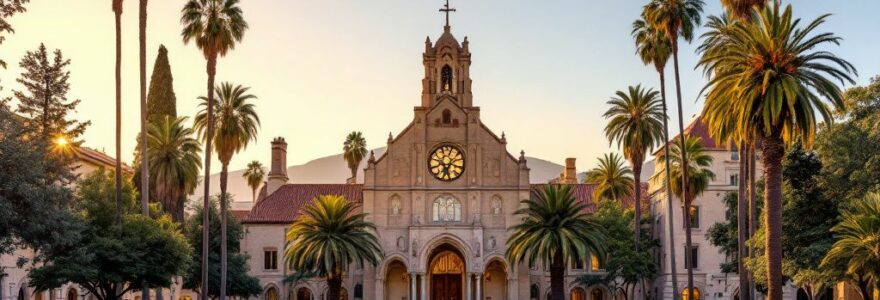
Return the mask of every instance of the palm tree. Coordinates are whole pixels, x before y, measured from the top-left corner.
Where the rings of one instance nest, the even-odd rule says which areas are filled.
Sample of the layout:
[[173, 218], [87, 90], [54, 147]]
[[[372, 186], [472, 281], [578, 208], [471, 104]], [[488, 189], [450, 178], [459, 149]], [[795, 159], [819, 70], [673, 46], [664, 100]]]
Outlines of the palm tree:
[[361, 132], [355, 131], [348, 134], [344, 143], [343, 151], [344, 151], [343, 157], [351, 171], [352, 176], [349, 180], [349, 183], [356, 184], [357, 169], [363, 159], [367, 155], [366, 141]]
[[641, 173], [646, 154], [663, 139], [663, 128], [662, 123], [665, 116], [662, 110], [662, 104], [657, 92], [651, 89], [645, 89], [639, 85], [630, 86], [626, 92], [620, 91], [616, 92], [616, 96], [606, 103], [611, 106], [603, 116], [610, 121], [605, 128], [605, 134], [610, 143], [616, 142], [618, 147], [622, 147], [624, 157], [630, 161], [634, 183], [632, 187], [635, 206], [634, 230], [635, 234], [635, 247], [639, 250], [640, 236], [640, 222], [642, 217], [641, 206]]
[[165, 211], [170, 213], [176, 224], [184, 221], [184, 205], [187, 195], [193, 191], [198, 182], [201, 165], [200, 157], [201, 149], [199, 142], [194, 136], [194, 130], [184, 126], [185, 117], [175, 118], [165, 116], [163, 120], [151, 123], [146, 135], [148, 148], [147, 152], [152, 158], [150, 162], [150, 168], [153, 172], [157, 200], [161, 203]]
[[[652, 64], [658, 73], [660, 82], [660, 96], [663, 114], [662, 122], [663, 126], [663, 132], [662, 140], [667, 144], [669, 140], [668, 131], [668, 114], [666, 98], [665, 79], [665, 67], [671, 55], [671, 46], [669, 40], [661, 30], [651, 25], [643, 18], [634, 21], [632, 34], [636, 44], [636, 52], [645, 65]], [[675, 247], [674, 237], [672, 195], [669, 189], [669, 175], [667, 172], [664, 184], [665, 192], [667, 199], [667, 219], [669, 236], [668, 239], [669, 248], [670, 270], [676, 270]], [[670, 276], [672, 283], [672, 294], [674, 299], [678, 299], [677, 295], [678, 281], [677, 276]], [[663, 147], [666, 159], [665, 163], [669, 165], [668, 156], [668, 147]]]
[[617, 153], [606, 153], [603, 157], [598, 158], [599, 165], [586, 173], [585, 183], [591, 184], [595, 184], [596, 186], [593, 192], [593, 199], [598, 202], [603, 199], [608, 199], [617, 201], [633, 195], [633, 189], [634, 183], [633, 176], [633, 172], [629, 167], [625, 165], [621, 157]]
[[116, 160], [115, 165], [115, 198], [117, 214], [117, 223], [121, 224], [122, 209], [121, 196], [122, 198], [121, 151], [121, 26], [122, 0], [112, 0], [112, 8], [115, 18], [116, 46], [115, 80], [116, 96], [116, 119], [115, 124], [116, 128], [115, 135]]
[[265, 171], [262, 164], [258, 161], [254, 160], [248, 164], [246, 170], [241, 176], [246, 179], [248, 186], [252, 188], [252, 193], [253, 201], [256, 202], [256, 191], [259, 187], [263, 180], [265, 176]]
[[566, 261], [584, 261], [591, 253], [599, 257], [605, 257], [605, 235], [602, 228], [585, 213], [586, 204], [577, 202], [572, 193], [570, 185], [562, 185], [550, 184], [532, 191], [532, 199], [521, 200], [521, 208], [514, 213], [522, 216], [522, 222], [508, 229], [512, 233], [507, 242], [506, 256], [514, 266], [527, 259], [530, 266], [540, 261], [543, 266], [550, 266], [551, 282], [551, 299], [556, 300], [565, 300], [564, 280]]
[[[207, 86], [208, 104], [214, 104], [214, 83], [218, 56], [225, 56], [229, 51], [234, 49], [236, 43], [241, 41], [245, 31], [248, 27], [247, 23], [243, 18], [242, 10], [238, 7], [238, 0], [188, 0], [181, 12], [181, 22], [184, 27], [181, 33], [185, 44], [194, 41], [205, 57], [207, 62], [206, 70], [208, 77]], [[208, 287], [208, 263], [209, 219], [206, 215], [203, 219], [202, 260], [202, 284]], [[213, 140], [214, 122], [213, 105], [209, 105], [206, 109], [206, 121], [210, 125], [205, 131], [206, 140]], [[205, 151], [204, 178], [210, 178], [211, 145], [206, 143]], [[225, 268], [222, 267], [221, 275], [220, 300], [225, 300], [226, 288], [225, 280], [226, 276]], [[203, 200], [205, 208], [209, 206], [210, 196], [209, 181], [205, 179]], [[203, 300], [209, 300], [206, 293], [202, 295]], [[225, 259], [223, 259], [221, 265], [225, 266]], [[225, 242], [220, 245], [225, 246]]]
[[756, 12], [756, 20], [749, 22], [734, 22], [720, 42], [709, 45], [699, 63], [711, 77], [705, 88], [707, 95], [703, 115], [729, 116], [735, 126], [729, 129], [738, 136], [749, 136], [757, 138], [761, 145], [765, 184], [765, 219], [767, 254], [768, 294], [770, 299], [780, 299], [782, 295], [782, 251], [781, 247], [782, 205], [782, 160], [786, 147], [797, 141], [803, 141], [807, 147], [812, 143], [816, 132], [816, 113], [821, 115], [827, 125], [833, 123], [832, 110], [823, 99], [836, 109], [843, 109], [842, 91], [835, 81], [855, 83], [850, 75], [857, 73], [851, 64], [830, 52], [814, 49], [825, 44], [839, 44], [840, 38], [831, 33], [812, 34], [829, 15], [823, 15], [803, 27], [799, 26], [800, 19], [793, 18], [790, 4], [783, 11], [777, 3]]
[[729, 15], [734, 18], [740, 20], [746, 20], [750, 18], [754, 8], [762, 9], [767, 3], [767, 0], [721, 0], [722, 5], [725, 7]]
[[[146, 30], [147, 8], [147, 0], [139, 0], [139, 64], [140, 86], [140, 150], [142, 162], [149, 162], [147, 150], [147, 138], [144, 134], [147, 130], [147, 123], [146, 119], [147, 115], [146, 102]], [[148, 167], [149, 163], [141, 163], [141, 191], [140, 198], [142, 215], [149, 215], [149, 172]], [[143, 295], [143, 300], [148, 300], [149, 295], [146, 291]]]
[[[659, 172], [651, 179], [658, 184], [667, 181], [666, 174], [672, 177], [668, 180], [670, 191], [682, 200], [682, 216], [688, 216], [683, 221], [685, 228], [685, 238], [686, 250], [692, 248], [691, 223], [696, 216], [692, 204], [693, 200], [707, 189], [709, 184], [715, 177], [714, 173], [710, 170], [713, 158], [705, 150], [699, 137], [686, 136], [683, 148], [681, 143], [673, 142], [668, 145], [669, 149], [668, 155], [664, 152], [658, 155], [658, 164]], [[685, 291], [688, 298], [692, 299], [693, 291], [691, 279], [693, 275], [691, 251], [684, 251], [689, 283], [688, 290]], [[685, 155], [691, 160], [684, 161]]]
[[321, 195], [303, 207], [300, 214], [286, 233], [286, 242], [285, 259], [288, 266], [299, 273], [307, 273], [326, 278], [328, 289], [327, 299], [340, 299], [344, 272], [350, 264], [356, 264], [361, 267], [367, 263], [373, 266], [377, 266], [383, 255], [378, 239], [375, 234], [376, 228], [374, 224], [366, 220], [367, 213], [356, 213], [357, 206], [343, 197], [335, 195]]
[[841, 221], [831, 229], [836, 235], [837, 240], [826, 255], [822, 262], [823, 267], [839, 260], [845, 268], [845, 273], [862, 278], [859, 289], [863, 299], [868, 300], [872, 298], [872, 290], [867, 283], [874, 282], [874, 289], [880, 289], [880, 249], [880, 210], [880, 194], [874, 193], [868, 195], [861, 201], [855, 201], [852, 207], [844, 211], [841, 216]]
[[[678, 51], [678, 41], [680, 37], [687, 42], [692, 41], [695, 30], [699, 25], [704, 2], [700, 0], [652, 0], [645, 6], [642, 14], [649, 24], [663, 32], [669, 40], [673, 59], [674, 75], [676, 90], [680, 143], [685, 145], [685, 139], [680, 78]], [[688, 300], [692, 300], [693, 290], [693, 274], [689, 269], [688, 274]], [[688, 165], [687, 153], [683, 152], [681, 157], [684, 165]], [[682, 178], [689, 178], [686, 167]]]
[[[221, 232], [221, 298], [225, 293], [226, 265], [227, 251], [226, 242], [227, 234], [226, 230], [228, 202], [227, 188], [228, 178], [228, 166], [234, 154], [246, 148], [249, 143], [256, 140], [260, 121], [255, 110], [255, 106], [248, 101], [257, 97], [248, 93], [249, 88], [227, 82], [223, 82], [215, 88], [216, 96], [213, 100], [204, 96], [199, 97], [203, 109], [198, 112], [194, 121], [194, 126], [207, 145], [216, 149], [218, 158], [221, 164], [220, 182]], [[207, 111], [209, 107], [217, 107], [216, 116], [209, 121]], [[212, 140], [205, 134], [208, 127], [213, 127], [215, 131]]]

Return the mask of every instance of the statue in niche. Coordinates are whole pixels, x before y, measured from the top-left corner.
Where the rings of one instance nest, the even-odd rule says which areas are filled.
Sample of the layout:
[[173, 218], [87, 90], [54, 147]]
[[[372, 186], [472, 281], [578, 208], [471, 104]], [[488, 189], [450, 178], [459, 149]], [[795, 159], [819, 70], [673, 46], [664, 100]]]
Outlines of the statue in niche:
[[399, 236], [397, 240], [397, 245], [398, 249], [402, 251], [406, 251], [406, 242], [403, 236]]
[[418, 245], [417, 240], [414, 239], [412, 243], [412, 249], [411, 247], [412, 252], [411, 253], [413, 257], [416, 257], [418, 253], [417, 254], [418, 249]]
[[496, 240], [494, 236], [492, 236], [489, 238], [488, 245], [487, 243], [488, 250], [492, 250], [496, 248]]
[[477, 240], [475, 240], [475, 247], [474, 247], [476, 254], [475, 252], [476, 257], [480, 257], [482, 252], [481, 243]]
[[496, 198], [493, 199], [491, 203], [491, 210], [493, 215], [500, 215], [501, 213], [502, 207], [501, 209], [502, 204], [501, 199], [500, 199], [496, 197]]
[[399, 215], [401, 211], [401, 200], [395, 197], [391, 202], [391, 214], [395, 216]]

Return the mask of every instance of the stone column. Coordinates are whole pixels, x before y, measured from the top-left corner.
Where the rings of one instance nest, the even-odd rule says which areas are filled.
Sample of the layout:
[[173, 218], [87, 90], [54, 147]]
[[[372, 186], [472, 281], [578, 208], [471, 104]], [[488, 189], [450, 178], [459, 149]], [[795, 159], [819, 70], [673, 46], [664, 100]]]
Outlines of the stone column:
[[[508, 278], [507, 281], [508, 281], [507, 286], [507, 299], [510, 300], [517, 300], [518, 298], [518, 283], [517, 279], [513, 278]], [[540, 299], [540, 294], [539, 297]]]
[[416, 284], [417, 286], [417, 273], [413, 272], [411, 272], [410, 274], [409, 272], [410, 288], [410, 299], [413, 300], [417, 300], [416, 295], [417, 289]]
[[481, 280], [482, 274], [477, 274], [475, 275], [476, 285], [476, 300], [481, 300], [483, 299], [482, 292], [482, 278]]
[[470, 273], [466, 273], [466, 278], [465, 283], [466, 281], [465, 290], [465, 295], [464, 299], [467, 300], [473, 300], [472, 297], [473, 297], [472, 290], [472, 274]]
[[381, 300], [385, 298], [384, 296], [384, 292], [385, 288], [384, 279], [380, 278], [376, 278], [375, 281], [375, 287], [374, 285], [375, 293], [375, 299], [377, 300]]
[[428, 294], [428, 290], [427, 279], [426, 273], [419, 273], [421, 280], [421, 299], [425, 300], [430, 299]]

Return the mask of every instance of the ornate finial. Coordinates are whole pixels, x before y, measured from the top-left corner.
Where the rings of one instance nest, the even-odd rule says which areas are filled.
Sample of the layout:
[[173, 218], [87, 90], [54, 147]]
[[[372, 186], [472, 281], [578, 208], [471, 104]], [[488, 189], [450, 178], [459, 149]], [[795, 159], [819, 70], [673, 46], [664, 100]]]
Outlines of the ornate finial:
[[388, 139], [388, 143], [390, 143], [393, 139], [393, 137], [392, 132], [389, 132]]
[[454, 12], [457, 10], [454, 8], [450, 8], [449, 4], [449, 0], [446, 0], [446, 4], [439, 11], [445, 13], [446, 21], [444, 29], [448, 30], [450, 26], [449, 21], [449, 14], [450, 12]]
[[522, 161], [520, 162], [525, 161], [525, 155], [524, 150], [521, 150], [521, 154], [519, 160]]
[[369, 164], [375, 163], [375, 158], [374, 151], [371, 150], [370, 153], [369, 160], [368, 158], [368, 163], [371, 163]]
[[506, 133], [502, 131], [502, 135], [501, 138], [502, 142], [505, 142], [506, 144]]

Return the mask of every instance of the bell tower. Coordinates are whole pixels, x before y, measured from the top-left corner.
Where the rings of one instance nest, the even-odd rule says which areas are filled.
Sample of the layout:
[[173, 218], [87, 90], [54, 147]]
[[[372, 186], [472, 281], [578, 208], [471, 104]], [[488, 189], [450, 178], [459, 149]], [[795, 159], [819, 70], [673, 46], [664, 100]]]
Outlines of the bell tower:
[[423, 62], [425, 73], [422, 83], [422, 107], [431, 107], [441, 99], [451, 97], [461, 107], [472, 107], [471, 79], [469, 73], [469, 69], [471, 62], [471, 54], [468, 48], [468, 40], [466, 36], [461, 44], [451, 33], [451, 27], [449, 23], [449, 13], [456, 11], [447, 4], [440, 11], [446, 13], [446, 23], [443, 29], [443, 33], [435, 43], [431, 42], [430, 37], [426, 38], [423, 56]]

